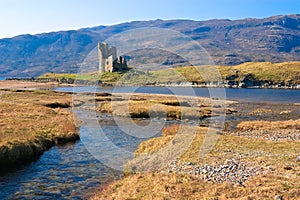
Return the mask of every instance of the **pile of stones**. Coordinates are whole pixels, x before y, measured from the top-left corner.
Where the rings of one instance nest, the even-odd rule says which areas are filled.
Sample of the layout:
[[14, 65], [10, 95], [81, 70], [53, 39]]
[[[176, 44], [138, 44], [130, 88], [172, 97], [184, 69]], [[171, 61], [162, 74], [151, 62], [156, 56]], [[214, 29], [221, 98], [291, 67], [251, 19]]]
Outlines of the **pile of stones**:
[[204, 180], [211, 182], [218, 183], [228, 182], [229, 183], [241, 185], [251, 177], [257, 176], [257, 175], [265, 173], [267, 171], [263, 167], [257, 166], [253, 166], [253, 164], [243, 162], [233, 159], [227, 159], [223, 164], [219, 164], [211, 165], [205, 164], [202, 166], [197, 165], [190, 162], [180, 164], [176, 161], [169, 164], [167, 171], [169, 173], [185, 173], [197, 176]]

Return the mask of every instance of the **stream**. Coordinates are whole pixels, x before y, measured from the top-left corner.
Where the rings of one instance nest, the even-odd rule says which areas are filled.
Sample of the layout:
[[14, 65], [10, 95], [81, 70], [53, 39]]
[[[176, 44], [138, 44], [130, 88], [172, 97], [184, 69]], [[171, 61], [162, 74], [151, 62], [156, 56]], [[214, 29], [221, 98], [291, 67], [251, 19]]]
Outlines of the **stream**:
[[[123, 172], [102, 163], [89, 152], [95, 153], [96, 150], [99, 150], [99, 145], [103, 148], [107, 142], [106, 140], [101, 138], [95, 139], [89, 134], [92, 132], [93, 136], [97, 136], [100, 127], [106, 135], [106, 139], [113, 141], [115, 146], [125, 150], [133, 157], [133, 152], [141, 142], [146, 139], [133, 137], [126, 134], [119, 129], [110, 115], [101, 114], [97, 116], [103, 123], [92, 123], [88, 121], [93, 113], [87, 110], [76, 111], [80, 118], [86, 121], [80, 128], [81, 139], [74, 143], [70, 143], [63, 145], [57, 145], [42, 154], [36, 161], [0, 176], [0, 199], [84, 199], [91, 191], [122, 177]], [[120, 159], [119, 155], [112, 155], [105, 152], [111, 159]]]

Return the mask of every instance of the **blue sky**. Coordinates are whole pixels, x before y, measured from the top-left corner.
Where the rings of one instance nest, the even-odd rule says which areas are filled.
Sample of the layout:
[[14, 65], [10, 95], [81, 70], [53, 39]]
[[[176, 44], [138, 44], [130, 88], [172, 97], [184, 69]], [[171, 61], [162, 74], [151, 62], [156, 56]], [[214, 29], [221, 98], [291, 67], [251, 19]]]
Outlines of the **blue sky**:
[[11, 37], [16, 35], [29, 33], [31, 34], [62, 30], [75, 29], [100, 25], [109, 25], [124, 22], [140, 20], [163, 19], [183, 19], [204, 20], [218, 18], [234, 19], [249, 18], [261, 18], [276, 15], [294, 13], [300, 13], [300, 0], [150, 0], [152, 1], [144, 0], [72, 0], [0, 0], [0, 38]]

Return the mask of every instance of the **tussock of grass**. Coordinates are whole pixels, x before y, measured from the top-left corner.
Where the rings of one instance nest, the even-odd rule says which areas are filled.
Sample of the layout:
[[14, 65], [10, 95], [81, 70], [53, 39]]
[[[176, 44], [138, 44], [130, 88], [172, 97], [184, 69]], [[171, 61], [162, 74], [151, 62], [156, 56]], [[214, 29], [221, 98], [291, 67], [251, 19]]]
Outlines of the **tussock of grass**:
[[299, 120], [295, 120], [279, 121], [273, 121], [275, 122], [267, 121], [245, 121], [238, 124], [237, 127], [238, 130], [268, 130], [287, 129], [300, 129], [300, 118]]
[[135, 151], [135, 155], [138, 156], [139, 154], [143, 154], [148, 153], [146, 154], [152, 153], [160, 149], [171, 142], [171, 141], [178, 132], [180, 128], [180, 125], [176, 124], [171, 126], [165, 127], [163, 128], [162, 133], [163, 137], [157, 138], [153, 138], [141, 143], [139, 146], [139, 148]]
[[177, 134], [180, 128], [180, 125], [179, 124], [175, 124], [167, 127], [164, 127], [162, 131], [162, 136], [164, 137], [169, 136], [173, 136]]

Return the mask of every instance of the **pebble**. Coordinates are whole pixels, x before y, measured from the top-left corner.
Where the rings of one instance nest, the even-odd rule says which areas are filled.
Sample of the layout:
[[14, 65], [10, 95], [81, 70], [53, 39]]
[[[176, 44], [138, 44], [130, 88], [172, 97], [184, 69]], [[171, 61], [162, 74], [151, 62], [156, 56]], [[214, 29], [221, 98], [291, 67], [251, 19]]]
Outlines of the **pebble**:
[[287, 115], [291, 113], [291, 111], [282, 111], [278, 114], [283, 115]]
[[300, 156], [297, 156], [296, 161], [296, 162], [300, 162]]
[[281, 195], [277, 195], [273, 198], [276, 200], [283, 200], [283, 197]]

